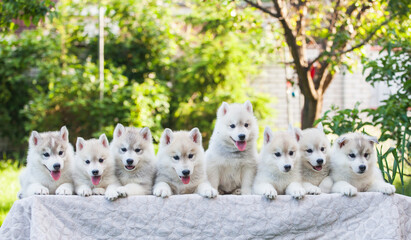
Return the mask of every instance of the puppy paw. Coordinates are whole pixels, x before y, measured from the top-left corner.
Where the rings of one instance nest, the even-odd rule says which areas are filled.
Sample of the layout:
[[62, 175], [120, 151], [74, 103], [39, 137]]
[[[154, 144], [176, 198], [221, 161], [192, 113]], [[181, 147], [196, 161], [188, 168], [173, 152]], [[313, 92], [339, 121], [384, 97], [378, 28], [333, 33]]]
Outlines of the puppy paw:
[[119, 197], [127, 197], [127, 195], [126, 188], [123, 186], [117, 188], [117, 192], [119, 195]]
[[83, 197], [87, 197], [92, 195], [92, 190], [89, 188], [81, 188], [77, 193], [78, 195]]
[[154, 195], [158, 197], [162, 197], [164, 198], [168, 197], [172, 195], [171, 189], [168, 187], [157, 186], [153, 191], [153, 195]]
[[116, 200], [119, 196], [118, 192], [115, 190], [108, 190], [106, 191], [105, 192], [105, 198], [110, 201], [112, 201]]
[[378, 192], [382, 192], [383, 194], [387, 194], [389, 195], [394, 194], [396, 189], [395, 188], [393, 185], [389, 184], [385, 183], [387, 184], [384, 184], [375, 190]]
[[317, 195], [321, 194], [321, 189], [319, 187], [315, 186], [311, 186], [309, 187], [308, 187], [304, 190], [306, 190], [306, 194], [313, 195]]
[[302, 199], [305, 194], [305, 192], [304, 188], [296, 188], [292, 190], [291, 189], [290, 194], [291, 196], [296, 199]]
[[234, 195], [241, 195], [242, 193], [240, 188], [235, 189], [232, 193]]
[[356, 195], [358, 191], [356, 190], [358, 189], [352, 186], [345, 186], [341, 188], [340, 191], [343, 195], [349, 196], [352, 197], [350, 196], [354, 196]]
[[267, 188], [262, 192], [264, 192], [263, 194], [266, 198], [271, 199], [275, 199], [277, 196], [277, 191], [273, 188]]
[[208, 188], [205, 188], [200, 191], [199, 190], [199, 195], [200, 195], [207, 198], [215, 198], [218, 194], [217, 190], [215, 190], [215, 189], [211, 187], [206, 187]]
[[92, 190], [93, 194], [94, 195], [104, 195], [106, 191], [104, 188], [95, 188]]
[[59, 186], [61, 187], [57, 188], [55, 194], [58, 195], [72, 195], [73, 193], [72, 194], [72, 189], [69, 188], [64, 186]]
[[49, 195], [49, 189], [43, 186], [40, 186], [34, 190], [34, 194], [37, 195]]

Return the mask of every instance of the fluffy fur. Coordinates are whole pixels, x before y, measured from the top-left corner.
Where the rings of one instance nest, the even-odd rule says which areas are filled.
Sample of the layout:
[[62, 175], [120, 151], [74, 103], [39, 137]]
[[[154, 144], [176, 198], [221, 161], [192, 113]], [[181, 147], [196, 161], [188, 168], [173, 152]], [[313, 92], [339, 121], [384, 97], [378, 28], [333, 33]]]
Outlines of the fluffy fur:
[[209, 147], [206, 153], [206, 168], [208, 179], [213, 187], [219, 190], [220, 193], [233, 194], [251, 194], [252, 190], [252, 186], [256, 172], [257, 166], [257, 154], [256, 141], [258, 137], [258, 128], [257, 121], [253, 113], [251, 102], [247, 101], [243, 104], [228, 104], [224, 101], [217, 112], [217, 118], [214, 130], [210, 140]]
[[84, 140], [82, 137], [77, 138], [75, 160], [75, 168], [73, 173], [73, 177], [75, 185], [75, 192], [80, 196], [101, 195], [105, 195], [106, 199], [111, 201], [117, 199], [119, 195], [116, 190], [120, 185], [118, 180], [115, 175], [115, 167], [114, 160], [110, 154], [109, 143], [104, 133], [97, 139]]
[[21, 173], [20, 177], [21, 191], [19, 194], [19, 198], [35, 195], [45, 195], [49, 194], [66, 195], [71, 195], [73, 192], [73, 187], [71, 175], [72, 169], [71, 169], [74, 156], [74, 150], [68, 139], [68, 130], [64, 125], [60, 131], [38, 133], [37, 131], [33, 131], [29, 140], [29, 147], [27, 159], [27, 168]]
[[333, 183], [331, 177], [329, 177], [330, 168], [329, 167], [329, 159], [330, 143], [325, 134], [324, 133], [322, 124], [321, 123], [315, 128], [311, 128], [301, 131], [300, 129], [296, 129], [296, 133], [300, 135], [299, 146], [300, 158], [303, 186], [305, 189], [307, 194], [312, 194], [329, 193]]
[[204, 165], [204, 150], [202, 146], [202, 137], [198, 128], [194, 128], [190, 132], [184, 131], [173, 132], [169, 129], [165, 129], [161, 137], [159, 149], [157, 157], [158, 158], [157, 175], [153, 189], [153, 194], [160, 197], [167, 197], [173, 194], [190, 194], [195, 192], [204, 197], [212, 198], [217, 196], [217, 190], [211, 187], [211, 186], [207, 180]]
[[331, 162], [331, 176], [334, 182], [332, 189], [332, 193], [341, 193], [348, 196], [352, 196], [356, 195], [358, 191], [363, 192], [381, 192], [385, 194], [392, 194], [396, 191], [394, 186], [385, 182], [380, 171], [376, 165], [376, 154], [374, 144], [378, 143], [376, 138], [359, 133], [348, 133], [338, 138], [333, 145], [330, 162]]
[[265, 196], [270, 199], [276, 198], [277, 194], [283, 195], [284, 194], [290, 195], [297, 199], [303, 198], [305, 191], [301, 184], [301, 176], [299, 158], [299, 146], [297, 140], [297, 136], [292, 128], [285, 132], [279, 132], [273, 133], [269, 127], [266, 127], [264, 134], [264, 144], [259, 157], [259, 162], [258, 169], [253, 188], [254, 193]]
[[110, 151], [115, 161], [116, 169], [116, 174], [122, 186], [117, 189], [118, 193], [123, 197], [133, 195], [146, 195], [151, 194], [156, 169], [155, 162], [155, 155], [152, 140], [152, 136], [150, 131], [147, 127], [140, 129], [132, 127], [125, 127], [121, 124], [117, 124], [113, 134], [113, 140], [110, 145]]

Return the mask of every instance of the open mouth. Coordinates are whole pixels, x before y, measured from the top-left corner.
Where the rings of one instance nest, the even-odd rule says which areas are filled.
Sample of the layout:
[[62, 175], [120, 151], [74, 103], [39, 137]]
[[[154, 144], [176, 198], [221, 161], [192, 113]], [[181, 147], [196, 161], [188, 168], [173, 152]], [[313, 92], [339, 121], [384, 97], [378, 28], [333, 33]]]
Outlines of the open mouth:
[[181, 181], [182, 179], [183, 184], [189, 184], [190, 180], [190, 176], [180, 176]]
[[101, 180], [101, 176], [93, 176], [92, 175], [91, 180], [93, 184], [94, 185], [98, 185], [99, 184]]
[[236, 141], [232, 138], [231, 138], [234, 142], [235, 145], [239, 151], [244, 151], [246, 148], [247, 142], [245, 141]]
[[313, 166], [313, 169], [317, 171], [321, 171], [322, 169], [322, 165], [318, 165], [320, 166]]
[[50, 172], [50, 174], [54, 181], [55, 179], [55, 181], [59, 180], [60, 176], [61, 176], [61, 172], [60, 170], [58, 171], [51, 171], [47, 168], [48, 167], [44, 165], [46, 169]]
[[135, 166], [129, 165], [125, 165], [125, 169], [129, 171], [131, 171], [135, 169]]

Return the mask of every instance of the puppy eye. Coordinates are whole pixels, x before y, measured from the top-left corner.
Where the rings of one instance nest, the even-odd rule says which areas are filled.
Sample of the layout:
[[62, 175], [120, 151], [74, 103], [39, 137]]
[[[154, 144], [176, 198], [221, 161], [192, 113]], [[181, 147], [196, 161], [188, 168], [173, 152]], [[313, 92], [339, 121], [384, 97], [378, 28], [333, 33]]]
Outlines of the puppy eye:
[[99, 161], [100, 163], [104, 162], [104, 159], [100, 158]]
[[138, 148], [134, 150], [136, 151], [135, 152], [137, 153], [141, 151], [142, 150]]
[[323, 152], [324, 152], [325, 148], [323, 147], [322, 146], [320, 150]]
[[173, 157], [175, 160], [179, 160], [180, 159], [179, 156], [175, 155], [177, 156], [173, 156]]
[[46, 157], [50, 157], [50, 154], [46, 152], [47, 153], [43, 153], [43, 156]]
[[248, 122], [247, 124], [246, 122], [244, 126], [247, 128], [249, 126]]
[[352, 153], [348, 155], [352, 158], [355, 158], [356, 156], [356, 155]]
[[365, 153], [364, 156], [366, 158], [370, 155], [367, 153]]
[[90, 164], [90, 160], [86, 160], [85, 162], [86, 164]]
[[189, 154], [188, 157], [188, 158], [192, 159], [190, 158], [193, 158], [194, 155], [193, 154]]
[[58, 153], [60, 156], [63, 155], [63, 151], [59, 151], [59, 153]]
[[125, 148], [121, 148], [122, 153], [123, 152], [126, 152], [128, 150]]
[[233, 124], [230, 125], [231, 128], [235, 128], [235, 125]]
[[295, 153], [293, 151], [289, 151], [289, 155], [291, 156]]
[[307, 149], [306, 152], [308, 153], [312, 153], [314, 151], [311, 149]]
[[275, 156], [280, 157], [281, 155], [281, 153], [280, 152], [276, 152], [275, 155]]

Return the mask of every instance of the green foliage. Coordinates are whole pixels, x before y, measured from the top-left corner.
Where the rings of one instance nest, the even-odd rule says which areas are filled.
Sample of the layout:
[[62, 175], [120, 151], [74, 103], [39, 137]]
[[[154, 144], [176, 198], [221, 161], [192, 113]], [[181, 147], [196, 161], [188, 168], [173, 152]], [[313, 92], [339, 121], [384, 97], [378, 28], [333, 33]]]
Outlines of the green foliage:
[[1, 226], [6, 216], [13, 204], [17, 199], [17, 194], [20, 188], [20, 185], [18, 179], [21, 170], [18, 166], [18, 162], [10, 160], [0, 160], [0, 183], [1, 181], [0, 188], [0, 226]]

